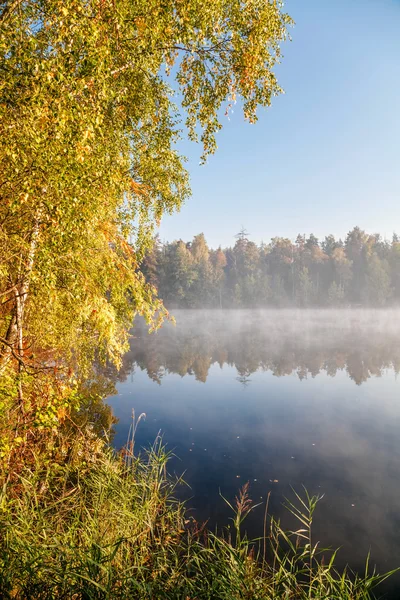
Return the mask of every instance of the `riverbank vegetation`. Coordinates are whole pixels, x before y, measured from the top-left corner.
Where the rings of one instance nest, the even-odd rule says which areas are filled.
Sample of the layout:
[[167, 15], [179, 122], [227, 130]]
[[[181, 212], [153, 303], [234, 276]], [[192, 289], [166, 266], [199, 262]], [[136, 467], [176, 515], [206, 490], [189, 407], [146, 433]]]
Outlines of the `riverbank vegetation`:
[[[70, 431], [69, 441], [60, 434], [52, 438], [52, 459], [45, 462], [33, 458], [28, 466], [8, 481], [0, 494], [0, 594], [3, 599], [126, 599], [213, 600], [218, 599], [245, 600], [329, 598], [333, 600], [365, 600], [372, 597], [372, 589], [385, 578], [366, 573], [363, 577], [334, 569], [335, 553], [320, 550], [312, 538], [312, 522], [318, 499], [307, 495], [294, 497], [296, 503], [287, 505], [297, 518], [298, 528], [293, 532], [283, 532], [279, 523], [265, 513], [263, 538], [252, 541], [245, 536], [245, 518], [253, 508], [247, 485], [241, 490], [232, 506], [232, 523], [223, 533], [212, 533], [185, 513], [184, 506], [175, 499], [176, 486], [183, 483], [167, 475], [168, 455], [159, 439], [148, 452], [138, 457], [133, 452], [133, 441], [118, 456], [90, 430]], [[262, 529], [262, 509], [258, 507]]]

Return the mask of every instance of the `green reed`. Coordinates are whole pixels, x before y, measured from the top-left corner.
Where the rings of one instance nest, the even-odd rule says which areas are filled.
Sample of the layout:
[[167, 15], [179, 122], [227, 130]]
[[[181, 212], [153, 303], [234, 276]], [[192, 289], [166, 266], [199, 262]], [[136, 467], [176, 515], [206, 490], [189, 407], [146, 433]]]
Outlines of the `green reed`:
[[138, 457], [134, 452], [133, 434], [124, 453], [118, 454], [92, 436], [92, 444], [88, 446], [89, 432], [84, 443], [68, 450], [64, 461], [33, 460], [13, 481], [5, 484], [0, 494], [0, 597], [6, 599], [63, 600], [138, 599], [159, 600], [265, 600], [270, 599], [301, 600], [305, 599], [356, 600], [373, 598], [372, 589], [391, 573], [381, 576], [369, 571], [368, 560], [364, 576], [334, 569], [335, 552], [327, 560], [327, 552], [319, 550], [312, 537], [312, 521], [319, 497], [296, 494], [287, 507], [296, 517], [300, 527], [296, 531], [286, 532], [275, 519], [265, 514], [263, 539], [248, 540], [242, 523], [254, 508], [245, 485], [232, 507], [232, 527], [221, 534], [213, 533], [186, 516], [184, 504], [176, 500], [176, 488], [183, 481], [169, 477], [166, 469], [170, 456], [159, 437], [149, 450]]

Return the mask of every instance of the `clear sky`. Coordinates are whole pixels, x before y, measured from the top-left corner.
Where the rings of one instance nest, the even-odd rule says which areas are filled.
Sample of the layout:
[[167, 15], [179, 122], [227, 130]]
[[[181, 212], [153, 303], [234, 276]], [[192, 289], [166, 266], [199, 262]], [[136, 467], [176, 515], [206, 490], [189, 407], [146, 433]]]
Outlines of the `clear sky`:
[[283, 46], [284, 58], [276, 73], [286, 94], [274, 99], [272, 108], [260, 110], [258, 124], [247, 124], [238, 108], [230, 118], [223, 121], [224, 128], [218, 135], [218, 152], [203, 166], [199, 167], [199, 149], [194, 144], [184, 143], [183, 150], [187, 155], [193, 195], [178, 214], [164, 218], [160, 230], [161, 240], [188, 239], [203, 231], [211, 247], [231, 245], [242, 224], [251, 233], [250, 238], [256, 242], [265, 241], [276, 235], [294, 238], [300, 233], [314, 233], [319, 238], [331, 233], [342, 237], [354, 226], [391, 237], [394, 230], [400, 231], [400, 0], [287, 0], [285, 8], [297, 23], [291, 31], [292, 41]]

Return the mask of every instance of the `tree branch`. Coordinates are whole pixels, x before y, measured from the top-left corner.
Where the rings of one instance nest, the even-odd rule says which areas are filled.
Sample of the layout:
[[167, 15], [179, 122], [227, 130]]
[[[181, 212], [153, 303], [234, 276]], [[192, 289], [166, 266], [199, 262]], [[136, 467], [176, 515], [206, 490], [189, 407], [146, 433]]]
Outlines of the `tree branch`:
[[5, 338], [1, 337], [0, 338], [0, 342], [6, 346], [9, 347], [13, 356], [19, 363], [25, 367], [26, 367], [26, 364], [24, 360], [15, 352], [14, 348], [15, 344], [8, 342]]
[[55, 369], [54, 366], [48, 366], [44, 365], [36, 366], [31, 364], [27, 364], [27, 362], [15, 351], [13, 343], [8, 342], [5, 338], [0, 337], [0, 342], [10, 348], [12, 356], [16, 359], [20, 366], [24, 368], [27, 372], [33, 375]]
[[12, 14], [17, 7], [21, 4], [23, 0], [14, 0], [14, 2], [12, 2], [6, 5], [6, 6], [0, 15], [0, 25], [2, 25]]
[[12, 287], [5, 291], [0, 293], [0, 297], [1, 297], [8, 294], [16, 289], [16, 287], [14, 284]]

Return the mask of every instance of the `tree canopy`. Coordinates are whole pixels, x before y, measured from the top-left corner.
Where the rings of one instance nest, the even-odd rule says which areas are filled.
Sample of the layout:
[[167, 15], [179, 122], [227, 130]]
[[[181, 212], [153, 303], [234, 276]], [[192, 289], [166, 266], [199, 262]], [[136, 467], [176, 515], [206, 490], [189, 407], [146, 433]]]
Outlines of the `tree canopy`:
[[[222, 113], [239, 100], [246, 119], [254, 123], [258, 106], [267, 106], [281, 90], [272, 69], [280, 59], [280, 43], [287, 38], [287, 28], [292, 22], [279, 1], [251, 0], [216, 0], [212, 2], [193, 0], [7, 0], [0, 3], [0, 368], [2, 372], [11, 364], [36, 367], [44, 355], [50, 364], [89, 365], [95, 352], [118, 363], [126, 345], [127, 333], [134, 314], [140, 313], [155, 327], [164, 312], [153, 287], [141, 274], [140, 263], [163, 214], [177, 210], [190, 194], [188, 175], [176, 144], [184, 129], [192, 140], [201, 139], [204, 158], [216, 149], [215, 135], [221, 126]], [[181, 107], [176, 106], [174, 95], [181, 99]]]
[[276, 236], [267, 244], [258, 245], [251, 241], [244, 230], [235, 236], [236, 240], [234, 247], [209, 249], [203, 234], [195, 236], [192, 242], [177, 241], [160, 245], [158, 239], [143, 261], [143, 270], [147, 278], [158, 290], [167, 307], [192, 308], [231, 308], [274, 307], [347, 306], [351, 305], [379, 307], [400, 302], [400, 245], [395, 234], [391, 242], [382, 239], [379, 234], [370, 235], [356, 227], [348, 233], [344, 242], [329, 234], [322, 243], [313, 235], [298, 235], [295, 241]]

